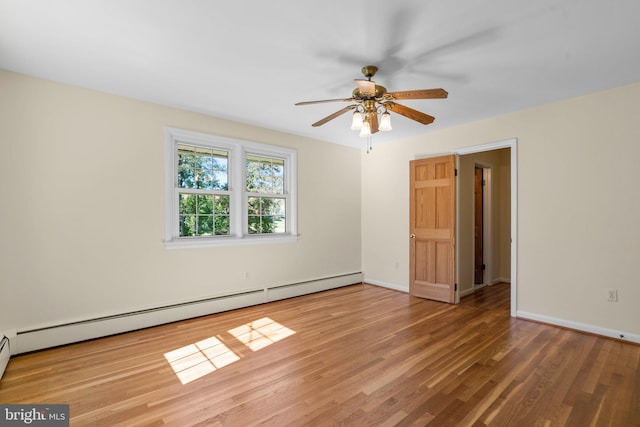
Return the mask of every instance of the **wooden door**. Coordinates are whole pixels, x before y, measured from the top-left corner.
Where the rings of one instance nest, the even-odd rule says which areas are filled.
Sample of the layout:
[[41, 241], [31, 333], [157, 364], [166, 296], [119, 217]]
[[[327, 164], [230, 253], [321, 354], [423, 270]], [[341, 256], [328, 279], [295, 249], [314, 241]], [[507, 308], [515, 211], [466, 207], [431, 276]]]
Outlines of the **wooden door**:
[[484, 238], [483, 234], [484, 222], [484, 201], [483, 197], [484, 177], [483, 179], [484, 170], [480, 167], [475, 167], [474, 190], [474, 284], [484, 284], [484, 264], [483, 249], [484, 247], [483, 242]]
[[455, 273], [455, 155], [410, 161], [410, 295], [451, 303], [456, 303]]

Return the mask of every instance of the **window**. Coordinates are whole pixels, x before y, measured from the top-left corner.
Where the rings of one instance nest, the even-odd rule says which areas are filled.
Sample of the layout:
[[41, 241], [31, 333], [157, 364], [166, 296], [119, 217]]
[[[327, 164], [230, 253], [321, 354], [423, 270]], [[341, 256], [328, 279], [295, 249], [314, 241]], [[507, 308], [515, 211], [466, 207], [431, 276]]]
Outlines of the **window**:
[[179, 228], [178, 226], [178, 237], [198, 236], [230, 235], [228, 176], [228, 151], [178, 144], [177, 149], [178, 156], [177, 173]]
[[286, 233], [286, 199], [284, 195], [284, 160], [250, 155], [246, 159], [246, 183], [248, 210], [248, 234], [272, 233]]
[[295, 150], [176, 129], [167, 128], [165, 134], [165, 170], [165, 244], [166, 248], [214, 246], [291, 241], [296, 240], [296, 155]]

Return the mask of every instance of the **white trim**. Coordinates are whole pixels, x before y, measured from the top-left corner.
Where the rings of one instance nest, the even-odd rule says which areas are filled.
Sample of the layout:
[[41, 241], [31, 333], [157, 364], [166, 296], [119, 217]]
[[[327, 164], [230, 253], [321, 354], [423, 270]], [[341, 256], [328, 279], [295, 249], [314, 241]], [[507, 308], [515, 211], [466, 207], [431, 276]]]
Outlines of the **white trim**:
[[[181, 129], [166, 127], [164, 147], [165, 155], [165, 194], [164, 213], [165, 217], [164, 238], [164, 245], [166, 249], [196, 248], [294, 242], [299, 238], [297, 231], [297, 153], [295, 149], [280, 147], [224, 137]], [[177, 156], [176, 147], [178, 143], [198, 145], [226, 150], [229, 154], [230, 172], [228, 178], [228, 190], [219, 192], [230, 195], [230, 236], [220, 236], [185, 238], [178, 238], [176, 175]], [[247, 231], [247, 205], [244, 181], [244, 166], [247, 153], [268, 157], [285, 159], [286, 234], [249, 235]]]
[[511, 279], [509, 278], [495, 278], [490, 285], [494, 285], [500, 283], [511, 283]]
[[461, 148], [453, 151], [454, 154], [463, 155], [480, 152], [496, 150], [504, 148], [510, 148], [511, 192], [511, 281], [511, 298], [511, 316], [516, 318], [517, 308], [517, 219], [517, 192], [518, 188], [517, 179], [517, 138], [510, 139], [473, 146]]
[[462, 297], [462, 293], [460, 290], [460, 279], [459, 275], [460, 265], [460, 249], [461, 245], [459, 244], [460, 240], [460, 217], [461, 219], [460, 210], [460, 176], [461, 178], [460, 156], [455, 153], [455, 225], [454, 229], [455, 233], [455, 242], [454, 247], [455, 255], [454, 275], [455, 277], [454, 282], [457, 286], [455, 284], [454, 299], [454, 303], [459, 304]]
[[497, 150], [504, 148], [510, 148], [517, 143], [517, 138], [512, 138], [506, 140], [493, 142], [471, 146], [464, 147], [456, 149], [453, 152], [454, 154], [463, 155], [476, 153], [481, 152]]
[[374, 279], [366, 278], [365, 277], [364, 282], [365, 283], [387, 288], [394, 290], [399, 291], [406, 293], [409, 293], [409, 286], [407, 285], [401, 285], [380, 281]]
[[[493, 241], [492, 237], [493, 207], [493, 192], [492, 188], [493, 182], [493, 164], [480, 160], [474, 159], [474, 168], [479, 166], [482, 170], [482, 178], [485, 183], [482, 187], [483, 198], [483, 263], [486, 267], [483, 273], [483, 279], [482, 284], [490, 284], [493, 276]], [[474, 219], [475, 217], [475, 190], [472, 194], [472, 204], [474, 211]], [[475, 270], [475, 251], [474, 249], [472, 260], [472, 271]], [[475, 233], [472, 227], [472, 241], [475, 241]], [[474, 276], [473, 282], [476, 281]]]
[[640, 335], [627, 332], [597, 326], [548, 316], [524, 311], [517, 311], [517, 317], [526, 320], [530, 320], [580, 331], [631, 342], [638, 343], [640, 344]]
[[293, 243], [302, 237], [298, 235], [257, 235], [255, 236], [248, 236], [245, 238], [241, 238], [233, 236], [220, 236], [212, 238], [195, 238], [191, 239], [185, 238], [168, 241], [164, 241], [165, 249], [177, 249], [200, 248], [234, 246], [241, 246], [263, 244]]

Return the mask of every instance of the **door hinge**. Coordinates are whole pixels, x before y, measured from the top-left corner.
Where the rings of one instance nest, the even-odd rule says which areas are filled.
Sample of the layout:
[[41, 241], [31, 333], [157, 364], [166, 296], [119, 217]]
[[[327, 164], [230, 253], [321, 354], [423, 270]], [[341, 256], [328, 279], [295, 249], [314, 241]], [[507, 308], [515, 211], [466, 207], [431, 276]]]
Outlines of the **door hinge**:
[[481, 264], [481, 270], [485, 271], [484, 270], [486, 269], [486, 265], [485, 264]]
[[484, 180], [481, 181], [481, 186], [485, 186], [486, 185], [486, 181]]
[[458, 286], [456, 282], [454, 285], [454, 291], [457, 291], [458, 290]]
[[454, 170], [454, 176], [458, 176], [458, 170], [456, 167]]

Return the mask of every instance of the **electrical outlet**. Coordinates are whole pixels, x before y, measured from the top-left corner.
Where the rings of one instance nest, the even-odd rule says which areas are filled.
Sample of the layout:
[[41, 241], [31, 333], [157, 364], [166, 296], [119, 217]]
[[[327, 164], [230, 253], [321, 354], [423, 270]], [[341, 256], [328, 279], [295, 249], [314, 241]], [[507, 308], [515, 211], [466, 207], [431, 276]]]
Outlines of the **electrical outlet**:
[[618, 301], [617, 289], [607, 289], [607, 301], [616, 302]]

